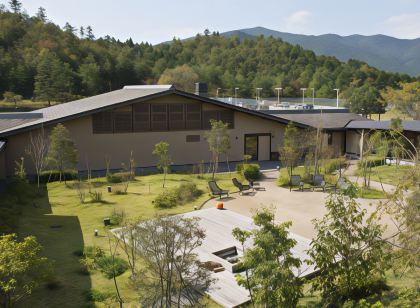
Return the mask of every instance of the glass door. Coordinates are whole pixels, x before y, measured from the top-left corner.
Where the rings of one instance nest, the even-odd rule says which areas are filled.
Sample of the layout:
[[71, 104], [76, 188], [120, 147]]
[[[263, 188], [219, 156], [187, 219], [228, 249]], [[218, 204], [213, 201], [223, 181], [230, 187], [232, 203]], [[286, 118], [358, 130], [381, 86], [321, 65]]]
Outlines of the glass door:
[[258, 136], [254, 135], [245, 135], [245, 155], [249, 155], [253, 158], [250, 159], [253, 160], [257, 161], [258, 159]]

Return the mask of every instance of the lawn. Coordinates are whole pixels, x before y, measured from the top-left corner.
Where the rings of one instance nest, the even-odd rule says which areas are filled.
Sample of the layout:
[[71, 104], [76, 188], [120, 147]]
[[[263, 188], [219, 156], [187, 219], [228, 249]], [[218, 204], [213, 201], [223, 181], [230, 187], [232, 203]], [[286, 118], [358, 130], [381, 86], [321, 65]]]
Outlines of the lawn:
[[[373, 181], [380, 182], [387, 184], [394, 185], [402, 180], [405, 181], [409, 180], [407, 177], [408, 171], [413, 169], [411, 166], [382, 165], [384, 166], [380, 166], [374, 167], [373, 166], [370, 179]], [[417, 184], [414, 177], [411, 177], [412, 180], [411, 183], [408, 183], [409, 186], [413, 186]], [[357, 170], [355, 175], [361, 175], [360, 170]]]
[[[412, 117], [409, 116], [402, 113], [394, 108], [393, 108], [380, 115], [380, 119], [383, 120], [390, 120], [394, 118], [400, 118], [403, 120], [412, 120]], [[377, 114], [372, 114], [372, 119], [375, 120], [379, 120], [379, 115]]]
[[[15, 105], [15, 103], [13, 102], [0, 101], [0, 112], [4, 111], [11, 112], [15, 110], [18, 111], [24, 111], [38, 109], [48, 107], [48, 102], [40, 102], [36, 101], [36, 102], [29, 100], [22, 100]], [[51, 105], [59, 104], [55, 102], [51, 102]]]
[[[113, 211], [123, 211], [127, 217], [134, 218], [149, 219], [158, 214], [176, 214], [191, 211], [196, 206], [200, 207], [209, 197], [207, 186], [209, 175], [199, 179], [196, 175], [170, 174], [167, 179], [167, 185], [168, 189], [179, 186], [182, 182], [188, 181], [196, 183], [199, 188], [204, 191], [203, 195], [193, 202], [185, 204], [169, 209], [162, 210], [154, 208], [152, 201], [162, 190], [162, 175], [152, 175], [137, 177], [135, 181], [130, 183], [127, 195], [115, 195], [107, 192], [107, 184], [103, 178], [94, 180], [95, 190], [102, 192], [103, 196], [103, 201], [99, 203], [89, 202], [81, 205], [76, 191], [72, 182], [64, 183], [55, 182], [47, 184], [47, 196], [36, 198], [23, 208], [19, 222], [19, 235], [23, 236], [31, 234], [35, 235], [43, 246], [45, 255], [54, 261], [56, 284], [58, 288], [54, 290], [39, 288], [27, 302], [23, 302], [21, 306], [46, 307], [89, 307], [94, 304], [87, 301], [84, 294], [89, 290], [94, 289], [107, 293], [114, 293], [113, 283], [98, 272], [83, 274], [78, 257], [73, 253], [87, 246], [95, 245], [106, 249], [108, 244], [103, 225], [103, 218], [110, 216]], [[128, 283], [129, 271], [118, 278], [122, 296], [126, 303], [136, 304], [138, 300], [136, 292]], [[217, 174], [217, 180], [220, 186], [234, 192], [230, 174]], [[94, 229], [99, 230], [99, 237], [94, 236]]]

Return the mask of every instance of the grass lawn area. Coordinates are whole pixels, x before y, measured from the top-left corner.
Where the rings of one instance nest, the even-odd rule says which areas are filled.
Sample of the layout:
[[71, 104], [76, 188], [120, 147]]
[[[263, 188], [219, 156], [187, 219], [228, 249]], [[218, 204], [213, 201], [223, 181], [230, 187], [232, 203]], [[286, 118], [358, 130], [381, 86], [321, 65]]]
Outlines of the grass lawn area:
[[[380, 119], [383, 120], [390, 120], [394, 118], [400, 118], [403, 120], [412, 120], [413, 118], [402, 113], [394, 108], [392, 109], [387, 111], [383, 114], [381, 114]], [[378, 114], [373, 114], [372, 117], [373, 120], [379, 120], [379, 118]]]
[[[279, 186], [287, 188], [289, 187], [289, 176], [288, 172], [286, 168], [281, 168], [279, 174], [278, 180], [277, 182]], [[309, 182], [309, 178], [307, 181], [304, 176], [305, 172], [305, 168], [302, 166], [298, 166], [300, 167], [295, 167], [293, 170], [293, 175], [299, 175], [302, 177], [304, 184], [304, 188], [310, 188], [311, 186]], [[327, 184], [335, 185], [338, 179], [338, 175], [334, 174], [326, 174], [328, 175], [324, 175], [325, 180]]]
[[[127, 195], [115, 195], [107, 192], [105, 179], [95, 179], [95, 189], [101, 191], [103, 195], [103, 202], [81, 204], [77, 195], [77, 190], [73, 188], [70, 181], [67, 186], [63, 183], [56, 182], [48, 184], [46, 196], [35, 199], [23, 208], [19, 222], [18, 232], [20, 236], [35, 235], [44, 248], [44, 252], [47, 257], [54, 261], [55, 275], [60, 288], [53, 290], [43, 287], [36, 291], [27, 302], [22, 303], [23, 308], [29, 306], [38, 307], [92, 307], [93, 303], [87, 302], [83, 292], [93, 289], [114, 294], [114, 288], [112, 280], [108, 280], [99, 272], [94, 272], [90, 274], [82, 274], [79, 258], [72, 253], [85, 247], [95, 245], [107, 249], [108, 244], [103, 225], [103, 218], [110, 216], [113, 210], [124, 211], [127, 217], [134, 218], [149, 219], [158, 214], [175, 214], [192, 211], [195, 205], [199, 207], [209, 197], [207, 183], [211, 176], [199, 179], [196, 175], [174, 174], [169, 174], [167, 178], [167, 188], [178, 187], [182, 182], [189, 181], [196, 183], [199, 189], [203, 190], [203, 195], [193, 202], [181, 205], [174, 208], [162, 210], [154, 208], [152, 201], [163, 189], [162, 184], [163, 175], [138, 176], [135, 181], [130, 183]], [[118, 278], [121, 295], [126, 303], [138, 304], [137, 292], [128, 284], [129, 271]], [[232, 192], [235, 191], [230, 178], [238, 175], [232, 174], [218, 174], [216, 178], [220, 186]], [[94, 229], [99, 229], [99, 237], [94, 236]], [[216, 306], [211, 302], [209, 306]]]
[[[14, 102], [12, 102], [0, 101], [0, 113], [2, 108], [7, 110], [8, 111], [12, 111], [12, 109], [16, 109], [16, 111], [21, 111], [18, 109], [38, 109], [48, 107], [48, 102], [42, 102], [36, 101], [36, 102], [29, 100], [23, 100], [19, 102], [17, 102], [17, 108], [14, 107], [16, 107]], [[51, 102], [51, 106], [59, 103], [53, 102]]]
[[[413, 167], [409, 166], [384, 165], [382, 166], [372, 167], [371, 177], [370, 177], [372, 181], [381, 182], [387, 184], [394, 185], [401, 180], [407, 181], [407, 172]], [[361, 175], [360, 170], [356, 170], [356, 175]], [[414, 182], [409, 184], [413, 186], [417, 184]]]

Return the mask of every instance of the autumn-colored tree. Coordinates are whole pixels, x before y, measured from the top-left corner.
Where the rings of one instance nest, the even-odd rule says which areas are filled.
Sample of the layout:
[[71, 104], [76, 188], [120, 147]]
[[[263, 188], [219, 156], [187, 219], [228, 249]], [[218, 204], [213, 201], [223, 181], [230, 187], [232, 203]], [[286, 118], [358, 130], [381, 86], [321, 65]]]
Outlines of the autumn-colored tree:
[[184, 65], [176, 67], [172, 69], [166, 69], [160, 77], [157, 84], [173, 84], [177, 88], [181, 90], [188, 91], [192, 92], [195, 84], [198, 80], [198, 76], [192, 68], [185, 64]]

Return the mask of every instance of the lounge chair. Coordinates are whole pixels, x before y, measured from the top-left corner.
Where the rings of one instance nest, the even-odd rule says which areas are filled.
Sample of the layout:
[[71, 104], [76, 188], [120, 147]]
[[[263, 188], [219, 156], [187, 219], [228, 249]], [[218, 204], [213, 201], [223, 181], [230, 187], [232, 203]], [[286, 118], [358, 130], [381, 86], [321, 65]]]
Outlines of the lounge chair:
[[248, 181], [250, 187], [254, 190], [258, 189], [259, 187], [260, 189], [260, 183], [255, 181], [252, 179], [251, 179], [245, 175], [244, 176], [246, 180], [247, 181]]
[[229, 197], [229, 191], [221, 189], [217, 184], [215, 181], [209, 181], [208, 184], [211, 192], [213, 196], [219, 196], [219, 199], [221, 199], [223, 195], [227, 195], [225, 196]]
[[249, 185], [245, 185], [241, 183], [236, 179], [238, 178], [234, 178], [233, 177], [232, 182], [234, 185], [235, 186], [239, 189], [239, 194], [243, 194], [245, 192], [249, 191], [252, 187]]
[[321, 188], [325, 193], [326, 189], [332, 189], [330, 188], [336, 189], [337, 185], [338, 184], [332, 185], [328, 185], [325, 180], [324, 175], [320, 174], [317, 174], [313, 176], [312, 189], [314, 192], [315, 188]]
[[293, 186], [294, 187], [299, 187], [299, 190], [302, 191], [303, 191], [303, 189], [304, 183], [303, 183], [300, 175], [291, 175], [289, 183], [289, 188], [291, 192]]

